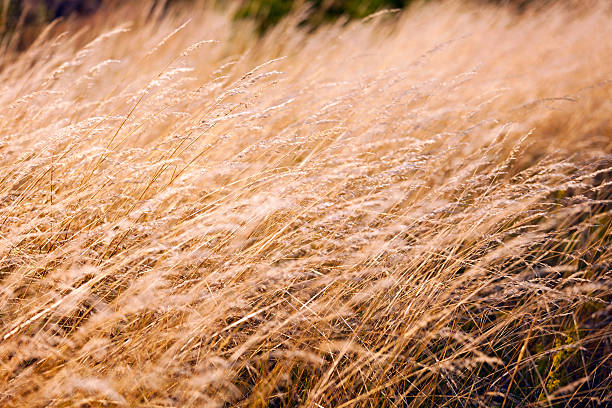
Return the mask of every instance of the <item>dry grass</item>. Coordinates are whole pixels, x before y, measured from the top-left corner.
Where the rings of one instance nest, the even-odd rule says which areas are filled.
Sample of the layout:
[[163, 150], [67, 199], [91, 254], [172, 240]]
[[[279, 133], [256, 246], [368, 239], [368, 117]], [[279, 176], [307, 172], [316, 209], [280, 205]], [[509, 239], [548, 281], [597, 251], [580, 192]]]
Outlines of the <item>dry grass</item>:
[[226, 14], [206, 8], [146, 19], [146, 9], [126, 9], [96, 18], [87, 30], [57, 36], [51, 29], [30, 50], [6, 62], [0, 77], [0, 406], [299, 406], [318, 407], [454, 406], [458, 407], [565, 406], [595, 407], [612, 403], [612, 328], [612, 80], [612, 23], [610, 10], [601, 5], [570, 12], [560, 7], [518, 16], [503, 8], [476, 8], [449, 2], [414, 8], [401, 15], [385, 15], [345, 26], [328, 26], [308, 35], [290, 18], [257, 41], [250, 26], [231, 24]]

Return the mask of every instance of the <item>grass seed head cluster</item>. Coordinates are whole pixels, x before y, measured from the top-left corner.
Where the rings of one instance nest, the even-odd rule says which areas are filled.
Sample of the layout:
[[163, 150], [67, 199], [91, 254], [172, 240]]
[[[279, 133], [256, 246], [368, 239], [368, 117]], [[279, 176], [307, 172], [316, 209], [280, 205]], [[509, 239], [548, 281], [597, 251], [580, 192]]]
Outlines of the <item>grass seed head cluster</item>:
[[473, 407], [486, 406], [603, 406], [612, 402], [612, 222], [612, 42], [611, 12], [604, 2], [576, 8], [557, 6], [518, 15], [509, 9], [443, 1], [348, 24], [326, 25], [311, 33], [297, 26], [295, 13], [257, 39], [254, 26], [231, 23], [230, 15], [209, 7], [169, 11], [130, 5], [93, 16], [85, 29], [49, 27], [27, 51], [15, 55], [6, 47], [0, 73], [0, 406], [304, 406], [308, 407], [433, 406]]

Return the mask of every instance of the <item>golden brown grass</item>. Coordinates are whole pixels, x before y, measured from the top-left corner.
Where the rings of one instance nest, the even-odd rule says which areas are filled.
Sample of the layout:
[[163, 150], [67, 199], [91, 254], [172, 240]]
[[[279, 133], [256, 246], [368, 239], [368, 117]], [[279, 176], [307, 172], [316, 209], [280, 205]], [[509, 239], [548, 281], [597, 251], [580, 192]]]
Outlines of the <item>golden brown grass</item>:
[[561, 7], [518, 15], [507, 9], [475, 7], [446, 2], [307, 33], [291, 17], [257, 40], [251, 26], [231, 24], [228, 15], [206, 7], [147, 18], [147, 9], [124, 9], [98, 17], [88, 29], [58, 35], [50, 29], [29, 50], [5, 62], [0, 79], [0, 406], [291, 406], [324, 407], [451, 406], [455, 407], [566, 406], [594, 407], [610, 404], [612, 355], [612, 205], [612, 14], [604, 4], [569, 11]]

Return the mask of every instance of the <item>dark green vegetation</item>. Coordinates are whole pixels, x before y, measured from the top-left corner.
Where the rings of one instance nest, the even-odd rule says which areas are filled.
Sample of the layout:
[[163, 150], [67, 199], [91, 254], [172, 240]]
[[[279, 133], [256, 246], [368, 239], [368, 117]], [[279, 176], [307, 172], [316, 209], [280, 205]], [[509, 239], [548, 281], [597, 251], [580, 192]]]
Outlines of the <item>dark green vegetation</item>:
[[236, 18], [254, 18], [258, 21], [260, 30], [263, 31], [280, 20], [297, 6], [304, 4], [308, 7], [310, 12], [305, 22], [315, 26], [323, 22], [333, 20], [341, 16], [346, 16], [350, 18], [361, 18], [382, 9], [395, 8], [402, 8], [408, 4], [411, 0], [337, 0], [333, 1], [313, 0], [305, 2], [301, 1], [285, 0], [247, 0], [236, 14]]
[[[101, 5], [104, 0], [0, 0], [0, 54], [5, 53], [11, 43], [19, 50], [23, 50], [29, 46], [47, 23], [56, 19], [76, 15], [87, 15], [95, 12]], [[16, 32], [21, 33], [17, 38], [12, 34]]]

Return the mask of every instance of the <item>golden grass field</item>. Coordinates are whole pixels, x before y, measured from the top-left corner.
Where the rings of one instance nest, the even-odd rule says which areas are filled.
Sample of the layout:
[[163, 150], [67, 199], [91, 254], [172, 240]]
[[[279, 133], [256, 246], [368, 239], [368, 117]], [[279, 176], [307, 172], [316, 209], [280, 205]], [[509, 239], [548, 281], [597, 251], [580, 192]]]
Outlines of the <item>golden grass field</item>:
[[82, 26], [72, 21], [49, 27], [27, 51], [15, 54], [5, 41], [0, 81], [0, 407], [124, 406], [129, 407], [514, 407], [603, 407], [612, 405], [612, 16], [609, 2], [595, 2], [573, 8], [558, 6], [518, 14], [512, 9], [446, 1], [378, 15], [362, 21], [324, 26], [312, 32], [298, 26], [298, 12], [258, 39], [254, 23], [232, 22], [230, 13], [207, 7], [161, 12], [142, 3], [99, 13]]

